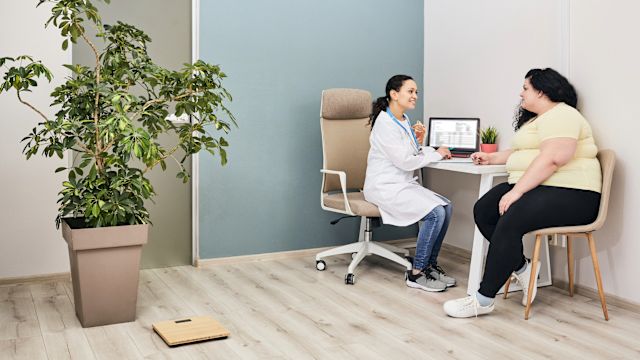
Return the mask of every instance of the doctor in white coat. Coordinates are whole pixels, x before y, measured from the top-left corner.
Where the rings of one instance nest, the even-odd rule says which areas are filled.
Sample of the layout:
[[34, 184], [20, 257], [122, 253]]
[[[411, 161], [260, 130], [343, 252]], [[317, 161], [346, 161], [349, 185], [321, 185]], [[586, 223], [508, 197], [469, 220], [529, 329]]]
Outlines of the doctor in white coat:
[[422, 220], [423, 224], [419, 231], [412, 271], [407, 271], [405, 278], [407, 286], [428, 291], [442, 291], [455, 284], [455, 279], [445, 274], [444, 270], [437, 264], [437, 257], [448, 226], [451, 215], [452, 206], [449, 200], [419, 184], [414, 171], [433, 161], [451, 157], [450, 150], [442, 147], [436, 150], [430, 147], [421, 146], [425, 130], [422, 124], [412, 127], [405, 111], [415, 108], [418, 96], [417, 83], [408, 75], [395, 75], [387, 82], [385, 96], [379, 98], [374, 102], [370, 119], [371, 131], [365, 183], [363, 191], [366, 200], [378, 206], [381, 214], [383, 223], [398, 226], [408, 226]]

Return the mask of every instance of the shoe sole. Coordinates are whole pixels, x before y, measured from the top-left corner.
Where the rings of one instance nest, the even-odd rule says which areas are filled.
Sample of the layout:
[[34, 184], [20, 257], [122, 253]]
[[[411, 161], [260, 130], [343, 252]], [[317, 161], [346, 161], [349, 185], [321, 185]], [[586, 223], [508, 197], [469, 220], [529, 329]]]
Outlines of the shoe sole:
[[441, 289], [442, 288], [430, 288], [407, 280], [406, 283], [407, 286], [411, 288], [414, 288], [424, 290], [430, 292], [441, 292], [446, 290], [446, 287]]
[[452, 314], [448, 313], [445, 309], [445, 314], [450, 317], [453, 318], [469, 318], [486, 315], [491, 313], [494, 309], [495, 308], [490, 308], [492, 309], [483, 310], [476, 315], [475, 313], [471, 314], [462, 314], [456, 313]]

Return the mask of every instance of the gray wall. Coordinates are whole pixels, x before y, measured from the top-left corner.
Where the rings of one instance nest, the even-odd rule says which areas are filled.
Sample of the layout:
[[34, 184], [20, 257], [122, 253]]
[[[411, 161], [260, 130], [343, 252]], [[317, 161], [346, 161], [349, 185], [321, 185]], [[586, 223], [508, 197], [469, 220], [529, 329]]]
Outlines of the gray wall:
[[[328, 223], [337, 215], [322, 210], [319, 203], [322, 157], [319, 123], [320, 94], [323, 89], [337, 87], [367, 88], [375, 97], [383, 95], [386, 79], [397, 73], [411, 74], [422, 87], [423, 55], [423, 2], [414, 0], [385, 1], [381, 0], [327, 0], [221, 1], [201, 0], [200, 55], [203, 60], [220, 65], [229, 76], [223, 84], [235, 96], [231, 108], [240, 125], [227, 137], [230, 141], [229, 164], [221, 168], [218, 159], [204, 153], [200, 159], [200, 258], [210, 258], [320, 247], [351, 242], [357, 236], [358, 222], [354, 219], [344, 220], [334, 227]], [[415, 236], [417, 228], [384, 227], [375, 232], [374, 238], [380, 240]], [[420, 104], [411, 115], [418, 120], [423, 112]]]
[[[164, 267], [191, 263], [191, 183], [183, 184], [181, 180], [176, 179], [177, 165], [173, 162], [167, 161], [167, 172], [162, 172], [159, 167], [150, 172], [149, 177], [157, 194], [154, 199], [155, 203], [147, 202], [153, 224], [150, 231], [149, 242], [143, 247], [142, 264], [144, 268]], [[152, 41], [149, 45], [149, 53], [158, 65], [171, 69], [178, 69], [191, 60], [191, 0], [138, 0], [134, 1], [112, 0], [110, 6], [98, 1], [95, 5], [99, 8], [103, 23], [112, 24], [118, 20], [135, 26], [144, 31], [151, 37]], [[91, 64], [94, 58], [88, 47], [81, 43], [73, 48], [73, 63]], [[176, 143], [173, 137], [168, 135], [158, 139], [161, 144], [171, 147]], [[188, 162], [187, 167], [192, 167]]]

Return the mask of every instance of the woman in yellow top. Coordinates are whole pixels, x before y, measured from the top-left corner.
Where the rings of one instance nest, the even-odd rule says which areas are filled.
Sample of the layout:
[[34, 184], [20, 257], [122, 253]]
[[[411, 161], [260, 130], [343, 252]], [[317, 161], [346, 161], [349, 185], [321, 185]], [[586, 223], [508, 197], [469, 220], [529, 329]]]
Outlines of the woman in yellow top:
[[[477, 227], [490, 242], [482, 281], [478, 293], [464, 298], [447, 301], [444, 305], [445, 312], [452, 317], [470, 317], [488, 313], [493, 310], [495, 295], [512, 273], [524, 289], [522, 304], [526, 305], [527, 293], [531, 271], [539, 272], [540, 263], [534, 264], [523, 256], [522, 236], [530, 231], [550, 227], [588, 224], [595, 220], [599, 208], [601, 185], [601, 168], [596, 156], [598, 150], [593, 138], [590, 125], [576, 108], [577, 94], [568, 80], [553, 69], [531, 69], [526, 75], [522, 91], [520, 109], [513, 124], [516, 130], [511, 149], [490, 154], [481, 152], [471, 154], [475, 164], [506, 164], [509, 175], [508, 182], [496, 186], [479, 199], [474, 207], [474, 216]], [[534, 283], [532, 302], [536, 289]]]

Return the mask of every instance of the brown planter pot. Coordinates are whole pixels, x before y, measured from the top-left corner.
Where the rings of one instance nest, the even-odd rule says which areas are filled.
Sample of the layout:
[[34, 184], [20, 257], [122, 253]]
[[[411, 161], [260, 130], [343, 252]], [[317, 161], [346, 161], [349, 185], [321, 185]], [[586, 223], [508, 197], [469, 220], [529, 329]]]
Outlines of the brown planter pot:
[[140, 260], [142, 245], [147, 243], [149, 224], [94, 228], [72, 229], [64, 220], [62, 226], [63, 237], [68, 245], [76, 315], [83, 327], [88, 327], [134, 321], [136, 312]]
[[480, 151], [483, 152], [488, 153], [492, 153], [497, 151], [497, 144], [480, 144]]

